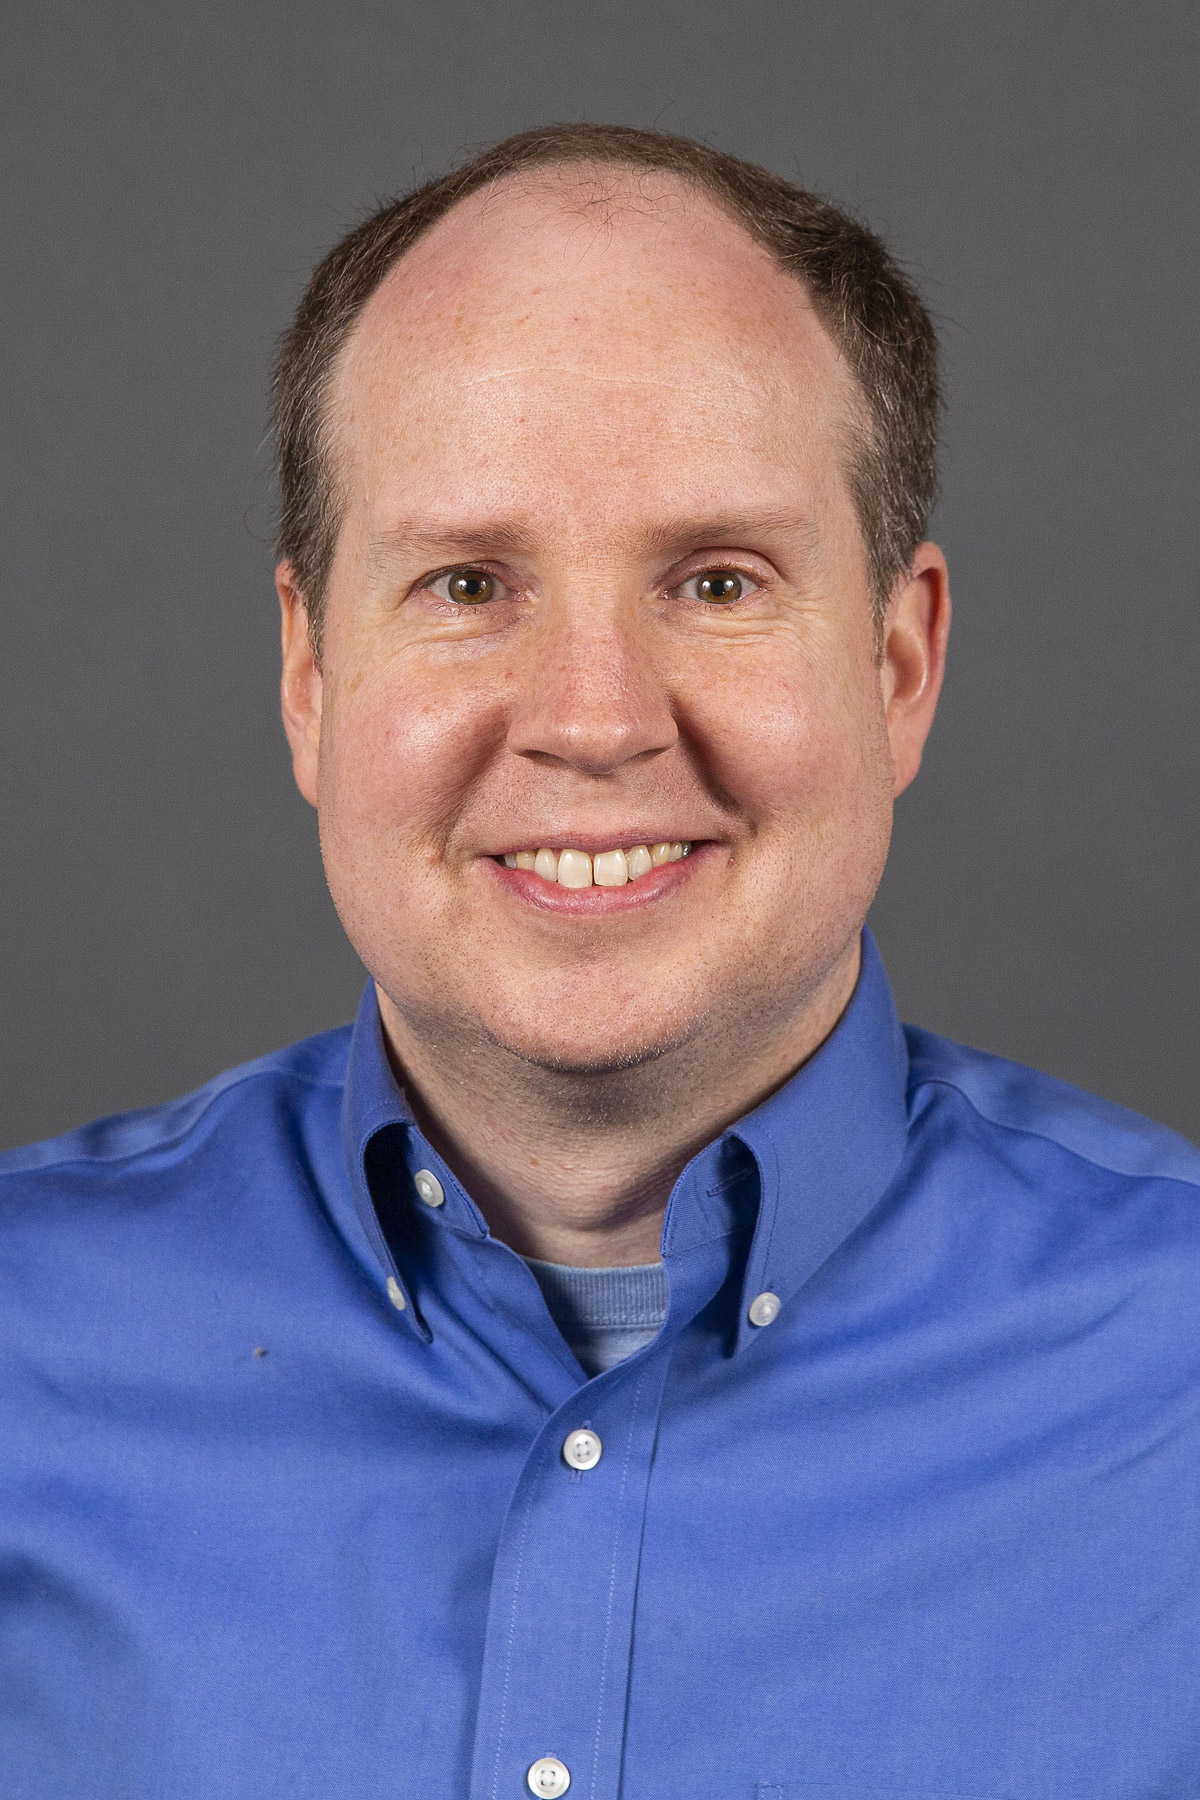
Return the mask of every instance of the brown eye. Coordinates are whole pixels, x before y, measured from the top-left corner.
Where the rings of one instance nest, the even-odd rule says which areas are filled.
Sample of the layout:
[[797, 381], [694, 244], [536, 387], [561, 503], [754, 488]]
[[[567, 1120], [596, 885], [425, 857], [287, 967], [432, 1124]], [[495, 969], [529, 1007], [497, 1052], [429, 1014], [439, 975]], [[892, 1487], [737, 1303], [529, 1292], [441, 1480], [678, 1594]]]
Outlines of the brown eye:
[[713, 571], [698, 577], [696, 585], [699, 599], [710, 603], [725, 604], [740, 598], [744, 592], [742, 580], [737, 574], [727, 571]]
[[464, 570], [451, 574], [447, 579], [447, 592], [450, 599], [461, 604], [478, 605], [491, 600], [495, 593], [497, 584], [493, 577], [484, 571], [474, 570]]

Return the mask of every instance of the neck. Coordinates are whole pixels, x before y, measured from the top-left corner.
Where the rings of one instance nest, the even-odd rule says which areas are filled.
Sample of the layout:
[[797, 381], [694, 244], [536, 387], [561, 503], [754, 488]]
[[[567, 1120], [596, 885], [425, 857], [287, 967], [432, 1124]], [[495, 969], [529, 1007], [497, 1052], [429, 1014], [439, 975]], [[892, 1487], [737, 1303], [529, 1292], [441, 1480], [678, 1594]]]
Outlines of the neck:
[[523, 1256], [582, 1267], [627, 1266], [659, 1260], [664, 1209], [678, 1176], [691, 1157], [788, 1078], [825, 1041], [851, 999], [861, 957], [857, 935], [838, 962], [804, 998], [782, 1029], [756, 1044], [748, 1026], [735, 1050], [726, 1032], [705, 1029], [679, 1048], [632, 1068], [591, 1072], [540, 1068], [488, 1041], [463, 1045], [463, 1033], [416, 1029], [384, 992], [376, 989], [392, 1061], [422, 1131], [477, 1203], [493, 1235]]

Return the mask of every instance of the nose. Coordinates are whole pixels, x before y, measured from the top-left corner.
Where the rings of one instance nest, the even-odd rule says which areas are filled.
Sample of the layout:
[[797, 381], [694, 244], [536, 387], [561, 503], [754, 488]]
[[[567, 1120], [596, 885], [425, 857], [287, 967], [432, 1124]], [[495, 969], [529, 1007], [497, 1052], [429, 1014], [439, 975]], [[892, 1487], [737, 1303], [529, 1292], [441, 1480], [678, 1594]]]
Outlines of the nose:
[[637, 622], [596, 604], [558, 607], [532, 638], [519, 697], [510, 718], [508, 748], [521, 757], [558, 764], [592, 777], [602, 777], [664, 753], [678, 741], [678, 731], [666, 688], [646, 634], [638, 630]]

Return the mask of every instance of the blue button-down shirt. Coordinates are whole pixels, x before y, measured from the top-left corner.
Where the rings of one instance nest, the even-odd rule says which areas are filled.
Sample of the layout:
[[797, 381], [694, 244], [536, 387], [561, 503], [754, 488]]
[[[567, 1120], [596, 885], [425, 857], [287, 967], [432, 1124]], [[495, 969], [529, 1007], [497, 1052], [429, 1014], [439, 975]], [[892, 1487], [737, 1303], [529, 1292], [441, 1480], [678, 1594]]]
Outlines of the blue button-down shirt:
[[[1193, 1800], [1200, 1791], [1200, 1155], [1173, 1135], [1038, 1075], [899, 1025], [870, 938], [854, 1000], [826, 1046], [785, 1086], [696, 1157], [675, 1185], [662, 1235], [669, 1313], [656, 1342], [589, 1382], [556, 1330], [531, 1270], [489, 1234], [477, 1208], [413, 1123], [390, 1071], [370, 989], [356, 1023], [234, 1072], [179, 1103], [96, 1125], [0, 1161], [3, 1366], [0, 1378], [0, 1793], [8, 1800], [522, 1800], [532, 1763], [555, 1756], [569, 1769], [571, 1800]], [[570, 1468], [563, 1442], [584, 1427], [602, 1442], [594, 1467]], [[766, 1292], [783, 1302], [773, 1322], [756, 1328], [749, 1309]], [[434, 1173], [445, 1204], [422, 1205], [411, 1177]]]

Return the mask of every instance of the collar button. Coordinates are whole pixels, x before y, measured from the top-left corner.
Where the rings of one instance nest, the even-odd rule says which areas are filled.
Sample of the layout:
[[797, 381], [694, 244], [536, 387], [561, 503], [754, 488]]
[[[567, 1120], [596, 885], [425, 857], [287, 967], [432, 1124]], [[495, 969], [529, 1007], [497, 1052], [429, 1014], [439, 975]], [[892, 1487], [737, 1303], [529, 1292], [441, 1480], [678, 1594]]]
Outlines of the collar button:
[[413, 1178], [416, 1191], [422, 1202], [431, 1208], [437, 1208], [443, 1205], [445, 1198], [443, 1187], [437, 1177], [430, 1170], [422, 1169], [416, 1172]]
[[770, 1325], [777, 1318], [782, 1304], [778, 1295], [770, 1291], [764, 1291], [755, 1297], [748, 1310], [748, 1317], [751, 1324], [757, 1327], [764, 1327]]

